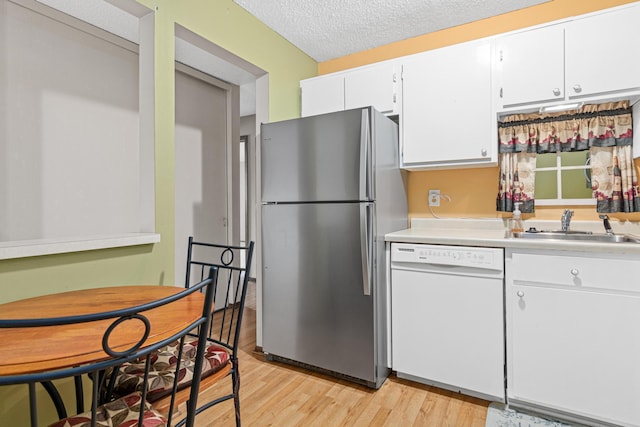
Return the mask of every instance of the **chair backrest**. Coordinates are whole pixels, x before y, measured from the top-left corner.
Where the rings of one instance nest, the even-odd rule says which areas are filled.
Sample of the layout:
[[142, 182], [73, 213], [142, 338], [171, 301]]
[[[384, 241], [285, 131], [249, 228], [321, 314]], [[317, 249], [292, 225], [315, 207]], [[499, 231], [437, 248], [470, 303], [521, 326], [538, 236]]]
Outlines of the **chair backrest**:
[[[0, 376], [0, 385], [29, 384], [32, 425], [37, 425], [35, 389], [35, 383], [41, 383], [52, 398], [60, 419], [67, 418], [67, 409], [51, 381], [63, 378], [78, 378], [87, 373], [94, 381], [91, 406], [89, 413], [93, 423], [97, 418], [98, 407], [104, 403], [103, 382], [105, 378], [104, 372], [113, 369], [118, 369], [124, 362], [145, 361], [144, 385], [136, 397], [140, 413], [137, 425], [143, 425], [142, 420], [149, 415], [147, 395], [151, 357], [146, 357], [160, 349], [178, 341], [182, 343], [196, 328], [200, 330], [196, 355], [194, 359], [193, 374], [186, 416], [178, 425], [192, 426], [195, 419], [201, 372], [207, 343], [206, 332], [210, 327], [218, 269], [213, 267], [207, 269], [207, 275], [201, 281], [185, 290], [161, 299], [144, 304], [112, 311], [91, 314], [50, 318], [26, 319], [0, 319], [0, 333], [3, 328], [23, 328], [76, 326], [88, 322], [104, 322], [104, 334], [100, 337], [85, 337], [84, 339], [101, 340], [104, 355], [97, 357], [94, 362], [43, 372]], [[150, 310], [174, 303], [186, 298], [194, 299], [192, 295], [197, 292], [204, 292], [204, 297], [193, 300], [202, 303], [202, 312], [189, 323], [185, 322], [179, 330], [160, 340], [155, 338], [150, 346], [149, 333], [153, 327], [152, 323], [145, 314]], [[110, 344], [113, 335], [117, 335], [120, 327], [127, 329], [126, 323], [133, 319], [142, 322], [144, 326], [139, 341], [128, 349], [112, 348]], [[178, 363], [175, 369], [165, 375], [173, 375], [173, 384], [171, 409], [167, 417], [169, 427], [173, 416], [173, 399], [177, 391], [178, 377], [185, 368]], [[76, 380], [77, 413], [84, 412], [82, 397], [82, 381]]]
[[219, 275], [215, 298], [215, 311], [212, 318], [209, 340], [223, 346], [232, 351], [232, 358], [237, 358], [238, 342], [246, 298], [254, 247], [254, 242], [250, 241], [247, 246], [240, 246], [208, 243], [195, 241], [193, 237], [189, 237], [188, 244], [185, 287], [190, 287], [193, 283], [202, 279], [209, 267], [218, 267]]

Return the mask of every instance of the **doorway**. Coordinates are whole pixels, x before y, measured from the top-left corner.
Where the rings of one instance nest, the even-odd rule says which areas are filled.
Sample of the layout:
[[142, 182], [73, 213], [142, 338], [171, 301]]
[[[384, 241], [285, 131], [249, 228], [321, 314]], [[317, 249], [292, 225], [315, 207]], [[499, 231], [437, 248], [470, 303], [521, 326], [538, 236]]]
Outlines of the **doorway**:
[[229, 138], [228, 119], [229, 114], [227, 101], [229, 85], [203, 73], [177, 64], [175, 76], [175, 249], [175, 285], [184, 286], [188, 237], [193, 236], [197, 241], [208, 242], [229, 243], [228, 231], [229, 219], [227, 153], [227, 142]]
[[[230, 83], [235, 88], [239, 88], [240, 117], [253, 116], [252, 128], [240, 134], [249, 135], [248, 164], [247, 208], [249, 219], [249, 232], [248, 239], [256, 241], [256, 250], [251, 269], [256, 281], [256, 345], [262, 345], [261, 304], [260, 223], [258, 219], [260, 186], [260, 164], [254, 160], [259, 157], [260, 123], [269, 122], [269, 76], [267, 72], [253, 64], [214, 44], [186, 28], [175, 23], [175, 60]], [[229, 242], [239, 242], [238, 217], [238, 197], [237, 161], [240, 133], [236, 133], [236, 136], [227, 142], [228, 156], [227, 169], [234, 178], [227, 186], [230, 196], [227, 200], [228, 212], [233, 212], [233, 215], [228, 215], [227, 232]], [[176, 271], [183, 271], [185, 247], [179, 247], [175, 252], [177, 266]], [[237, 127], [236, 118], [232, 117], [228, 126], [232, 133]], [[182, 276], [176, 283], [185, 282]], [[176, 235], [176, 248], [179, 243]], [[249, 107], [249, 111], [242, 106]], [[235, 95], [232, 100], [236, 100]]]

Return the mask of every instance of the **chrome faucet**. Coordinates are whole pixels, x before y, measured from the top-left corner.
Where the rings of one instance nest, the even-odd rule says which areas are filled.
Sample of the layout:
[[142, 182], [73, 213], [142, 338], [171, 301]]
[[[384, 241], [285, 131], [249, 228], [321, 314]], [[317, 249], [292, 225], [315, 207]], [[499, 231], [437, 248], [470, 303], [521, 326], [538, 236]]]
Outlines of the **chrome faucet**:
[[612, 235], [614, 234], [612, 230], [611, 224], [610, 224], [608, 215], [604, 214], [600, 214], [599, 217], [599, 218], [603, 220], [603, 225], [605, 229], [607, 235]]
[[571, 218], [572, 218], [574, 212], [572, 210], [566, 209], [565, 209], [562, 215], [561, 221], [562, 229], [563, 232], [568, 232], [570, 227]]

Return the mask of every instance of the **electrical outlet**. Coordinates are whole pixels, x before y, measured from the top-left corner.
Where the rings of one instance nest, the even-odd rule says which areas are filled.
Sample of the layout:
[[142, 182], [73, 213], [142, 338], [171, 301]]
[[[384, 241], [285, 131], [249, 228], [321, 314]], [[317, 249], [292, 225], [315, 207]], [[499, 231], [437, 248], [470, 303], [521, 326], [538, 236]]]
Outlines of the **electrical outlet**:
[[430, 207], [436, 207], [440, 206], [440, 190], [434, 189], [433, 190], [429, 190], [428, 197], [428, 203]]

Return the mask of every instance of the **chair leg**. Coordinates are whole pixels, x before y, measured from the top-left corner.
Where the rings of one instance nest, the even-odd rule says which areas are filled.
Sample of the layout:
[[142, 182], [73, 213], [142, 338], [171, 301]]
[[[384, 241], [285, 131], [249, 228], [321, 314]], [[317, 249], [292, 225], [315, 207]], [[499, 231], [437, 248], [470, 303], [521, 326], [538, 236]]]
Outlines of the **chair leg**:
[[238, 359], [233, 359], [232, 362], [233, 365], [232, 378], [233, 398], [234, 402], [236, 423], [236, 427], [241, 427], [240, 412], [239, 387], [240, 389], [240, 376], [238, 363], [239, 363]]

